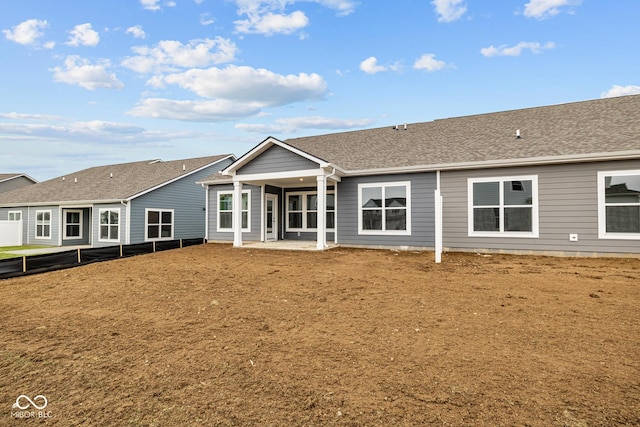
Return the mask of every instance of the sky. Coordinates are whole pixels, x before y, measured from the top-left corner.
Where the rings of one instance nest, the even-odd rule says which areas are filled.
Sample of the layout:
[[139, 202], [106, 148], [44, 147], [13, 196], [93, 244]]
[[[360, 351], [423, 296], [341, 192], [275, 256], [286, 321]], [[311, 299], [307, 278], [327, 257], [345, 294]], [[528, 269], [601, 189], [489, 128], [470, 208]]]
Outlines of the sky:
[[270, 136], [280, 139], [339, 132], [640, 93], [640, 1], [636, 0], [235, 0], [23, 0], [2, 2], [0, 12], [0, 173], [25, 173], [40, 181], [95, 166], [151, 159], [171, 160], [222, 154], [242, 155]]

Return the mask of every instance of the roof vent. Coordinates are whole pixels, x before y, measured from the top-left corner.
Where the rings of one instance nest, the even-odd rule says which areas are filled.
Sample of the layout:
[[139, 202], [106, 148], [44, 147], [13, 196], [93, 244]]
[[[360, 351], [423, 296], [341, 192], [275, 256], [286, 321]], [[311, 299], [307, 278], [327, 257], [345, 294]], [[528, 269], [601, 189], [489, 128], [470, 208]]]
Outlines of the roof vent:
[[186, 171], [186, 166], [184, 163], [182, 166], [182, 170], [185, 171]]
[[74, 178], [74, 182], [77, 183], [78, 181], [78, 179], [76, 178]]
[[520, 139], [521, 137], [520, 129], [517, 129], [516, 132], [516, 139]]
[[62, 179], [62, 181], [65, 181], [66, 177], [63, 176]]
[[110, 178], [113, 178], [113, 173], [110, 173]]
[[404, 130], [407, 130], [407, 123], [404, 123]]
[[398, 130], [398, 125], [395, 125], [393, 128], [393, 130]]

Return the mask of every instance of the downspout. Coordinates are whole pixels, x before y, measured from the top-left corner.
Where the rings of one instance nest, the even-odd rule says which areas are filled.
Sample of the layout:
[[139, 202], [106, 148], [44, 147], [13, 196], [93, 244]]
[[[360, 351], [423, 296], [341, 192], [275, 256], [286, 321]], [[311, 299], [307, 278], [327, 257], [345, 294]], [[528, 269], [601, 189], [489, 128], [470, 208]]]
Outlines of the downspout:
[[[337, 233], [338, 225], [337, 221], [338, 217], [338, 182], [336, 181], [334, 185], [334, 244], [338, 245], [338, 231]], [[327, 180], [336, 175], [336, 169], [334, 166], [332, 172], [328, 177], [327, 175]]]
[[436, 173], [436, 189], [434, 192], [434, 213], [435, 219], [435, 262], [440, 264], [443, 245], [443, 200], [441, 194], [441, 188], [440, 169]]
[[206, 242], [207, 240], [208, 243], [209, 237], [209, 193], [210, 189], [208, 184], [202, 183], [202, 186], [205, 190], [205, 231], [204, 236]]

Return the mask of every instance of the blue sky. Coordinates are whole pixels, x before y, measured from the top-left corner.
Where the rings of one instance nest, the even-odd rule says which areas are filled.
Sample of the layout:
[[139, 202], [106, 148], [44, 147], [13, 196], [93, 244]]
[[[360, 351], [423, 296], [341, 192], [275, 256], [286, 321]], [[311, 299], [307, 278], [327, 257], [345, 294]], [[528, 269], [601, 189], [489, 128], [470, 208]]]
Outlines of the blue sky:
[[158, 158], [166, 160], [230, 153], [241, 155], [270, 135], [281, 139], [545, 105], [640, 93], [640, 0], [510, 0], [506, 1], [450, 0], [114, 0], [76, 1], [25, 0], [4, 2], [0, 16], [0, 173], [23, 172], [41, 181], [92, 166]]

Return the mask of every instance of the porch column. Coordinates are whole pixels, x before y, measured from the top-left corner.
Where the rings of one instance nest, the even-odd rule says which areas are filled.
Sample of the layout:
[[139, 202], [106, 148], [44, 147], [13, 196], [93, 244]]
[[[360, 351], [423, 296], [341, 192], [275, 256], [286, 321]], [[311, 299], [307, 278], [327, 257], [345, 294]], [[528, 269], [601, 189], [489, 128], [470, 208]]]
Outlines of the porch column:
[[326, 209], [326, 178], [323, 174], [322, 176], [317, 176], [317, 250], [323, 250], [326, 248]]
[[234, 181], [234, 191], [232, 200], [233, 210], [233, 221], [232, 219], [234, 234], [233, 247], [242, 247], [242, 182]]

